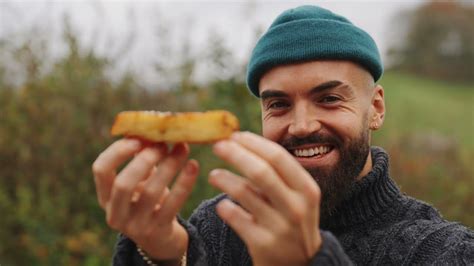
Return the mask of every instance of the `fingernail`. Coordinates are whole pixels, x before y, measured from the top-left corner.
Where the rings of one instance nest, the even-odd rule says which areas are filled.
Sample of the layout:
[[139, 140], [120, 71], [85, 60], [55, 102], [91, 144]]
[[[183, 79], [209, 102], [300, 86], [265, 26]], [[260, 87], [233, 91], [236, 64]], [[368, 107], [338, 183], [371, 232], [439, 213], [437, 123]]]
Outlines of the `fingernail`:
[[223, 150], [227, 144], [228, 143], [224, 140], [225, 141], [219, 141], [214, 144], [213, 147], [214, 152], [219, 152]]
[[237, 140], [241, 139], [241, 132], [234, 132], [233, 134], [232, 132], [231, 139], [238, 141]]
[[138, 139], [131, 138], [127, 139], [129, 140], [129, 144], [132, 149], [138, 149], [140, 148], [142, 144]]
[[209, 174], [210, 177], [212, 177], [220, 175], [221, 172], [222, 174], [222, 170], [220, 169], [213, 169]]
[[195, 164], [192, 160], [189, 160], [186, 165], [185, 170], [186, 173], [189, 174], [193, 174], [196, 170], [197, 168]]
[[230, 200], [225, 199], [223, 200], [217, 204], [217, 208], [221, 210], [219, 211], [223, 211], [225, 212], [230, 210], [234, 207], [232, 202], [230, 202]]
[[221, 177], [222, 177], [221, 175], [223, 171], [220, 169], [215, 169], [211, 171], [208, 176], [208, 182], [215, 187], [218, 187], [222, 182], [223, 181]]

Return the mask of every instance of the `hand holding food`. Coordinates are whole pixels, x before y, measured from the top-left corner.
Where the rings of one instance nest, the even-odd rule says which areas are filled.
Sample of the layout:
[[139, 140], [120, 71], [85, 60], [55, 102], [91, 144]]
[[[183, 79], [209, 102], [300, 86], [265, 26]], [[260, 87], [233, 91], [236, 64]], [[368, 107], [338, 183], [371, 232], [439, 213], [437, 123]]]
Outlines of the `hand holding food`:
[[[238, 129], [239, 124], [237, 118], [227, 111], [213, 111], [201, 113], [164, 113], [149, 111], [127, 111], [118, 114], [111, 131], [112, 135], [124, 135], [128, 137], [118, 140], [101, 153], [93, 164], [93, 171], [99, 203], [106, 213], [107, 222], [110, 227], [122, 233], [132, 240], [152, 258], [160, 260], [179, 260], [186, 251], [189, 237], [185, 229], [177, 220], [177, 215], [187, 199], [195, 183], [198, 172], [198, 163], [194, 160], [188, 160], [189, 150], [188, 145], [182, 143], [208, 143], [229, 137], [232, 132]], [[169, 152], [167, 145], [163, 142], [174, 143], [174, 147]], [[131, 161], [118, 173], [118, 168], [128, 160]], [[174, 186], [169, 187], [175, 178]]]
[[233, 133], [231, 139], [217, 142], [213, 148], [215, 154], [241, 172], [242, 176], [223, 169], [214, 169], [209, 176], [209, 182], [214, 186], [228, 195], [233, 201], [223, 200], [216, 207], [217, 214], [242, 238], [252, 258], [253, 265], [307, 265], [311, 259], [320, 249], [322, 241], [319, 229], [319, 205], [321, 197], [320, 189], [310, 174], [281, 146], [267, 139], [249, 132]]

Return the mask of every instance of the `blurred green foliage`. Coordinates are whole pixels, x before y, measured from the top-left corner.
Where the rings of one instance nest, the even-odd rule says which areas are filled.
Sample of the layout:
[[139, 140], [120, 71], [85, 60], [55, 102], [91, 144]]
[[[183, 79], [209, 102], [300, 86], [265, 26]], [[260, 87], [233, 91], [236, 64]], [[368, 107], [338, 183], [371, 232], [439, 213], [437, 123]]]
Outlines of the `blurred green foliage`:
[[[97, 203], [91, 169], [92, 163], [103, 150], [115, 140], [110, 136], [109, 130], [116, 114], [124, 110], [199, 111], [222, 108], [230, 110], [239, 116], [242, 130], [260, 131], [259, 105], [256, 99], [248, 93], [245, 85], [237, 76], [222, 80], [217, 79], [205, 85], [194, 84], [191, 78], [193, 70], [192, 58], [185, 60], [179, 71], [181, 78], [178, 85], [171, 89], [148, 90], [140, 86], [134, 74], [126, 73], [119, 78], [112, 79], [106, 74], [115, 63], [96, 55], [93, 50], [79, 47], [77, 36], [67, 27], [63, 37], [69, 51], [47, 71], [41, 74], [43, 55], [35, 50], [34, 43], [29, 41], [9, 52], [14, 53], [16, 62], [25, 70], [26, 76], [21, 85], [12, 85], [9, 77], [0, 74], [0, 214], [0, 265], [105, 265], [110, 263], [116, 234], [105, 225], [104, 214]], [[201, 161], [200, 178], [188, 204], [183, 211], [183, 216], [187, 217], [202, 199], [211, 197], [219, 193], [207, 184], [207, 172], [216, 167], [227, 167], [213, 155], [209, 147], [204, 145], [193, 145], [191, 156]], [[8, 69], [8, 65], [0, 62], [0, 70]], [[214, 59], [221, 60], [218, 53]]]
[[388, 152], [391, 158], [391, 174], [405, 193], [434, 205], [449, 220], [459, 221], [474, 228], [474, 191], [474, 168], [472, 164], [474, 156], [474, 109], [472, 104], [474, 100], [474, 84], [467, 85], [436, 81], [396, 72], [387, 72], [380, 82], [385, 89], [385, 95], [387, 111], [385, 123], [381, 130], [374, 133], [374, 144], [384, 147]]
[[[41, 73], [42, 54], [36, 53], [28, 41], [13, 52], [28, 76], [20, 85], [13, 85], [4, 73], [9, 66], [4, 62], [0, 62], [0, 265], [109, 265], [116, 233], [107, 227], [103, 212], [98, 205], [91, 170], [92, 163], [101, 151], [114, 141], [108, 133], [116, 113], [125, 110], [145, 110], [200, 111], [212, 109], [227, 109], [240, 117], [241, 129], [260, 133], [260, 113], [258, 100], [249, 94], [240, 73], [221, 79], [216, 78], [204, 85], [192, 82], [193, 60], [184, 60], [179, 84], [170, 89], [148, 90], [140, 85], [135, 74], [126, 73], [113, 80], [106, 74], [115, 63], [96, 55], [93, 50], [80, 47], [76, 35], [68, 28], [63, 36], [69, 52], [55, 61], [53, 67]], [[385, 127], [374, 135], [374, 143], [387, 149], [392, 159], [392, 175], [401, 185], [403, 191], [433, 204], [449, 219], [459, 221], [469, 226], [474, 227], [473, 167], [474, 146], [472, 138], [474, 117], [472, 105], [474, 95], [472, 86], [441, 83], [393, 72], [386, 74], [381, 82], [385, 88], [388, 109]], [[207, 145], [193, 145], [191, 157], [195, 158], [202, 164], [198, 183], [182, 213], [186, 218], [202, 200], [220, 193], [207, 184], [207, 173], [215, 167], [228, 167], [213, 155]], [[222, 46], [213, 54], [217, 67], [222, 63]], [[235, 63], [224, 59], [227, 65]]]

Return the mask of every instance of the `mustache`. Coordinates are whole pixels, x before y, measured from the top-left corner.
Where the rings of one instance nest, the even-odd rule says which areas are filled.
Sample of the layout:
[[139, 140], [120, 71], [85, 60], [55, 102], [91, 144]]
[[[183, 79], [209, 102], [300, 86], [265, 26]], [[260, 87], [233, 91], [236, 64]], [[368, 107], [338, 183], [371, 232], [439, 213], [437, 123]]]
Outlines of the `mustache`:
[[303, 137], [297, 137], [293, 136], [283, 140], [277, 142], [283, 147], [288, 150], [294, 149], [299, 146], [306, 144], [328, 144], [332, 145], [336, 147], [341, 147], [342, 145], [342, 141], [338, 138], [334, 136], [326, 134], [316, 133]]

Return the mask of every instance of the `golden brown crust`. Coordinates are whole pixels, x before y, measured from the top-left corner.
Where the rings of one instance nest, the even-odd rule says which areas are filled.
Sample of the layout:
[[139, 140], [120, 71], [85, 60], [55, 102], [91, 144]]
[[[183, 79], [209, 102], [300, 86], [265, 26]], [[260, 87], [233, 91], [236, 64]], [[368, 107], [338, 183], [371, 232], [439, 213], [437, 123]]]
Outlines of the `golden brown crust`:
[[227, 138], [235, 131], [239, 130], [239, 121], [232, 113], [222, 110], [214, 110], [216, 111], [198, 112], [188, 112], [178, 113], [147, 111], [125, 111], [118, 114], [112, 127], [111, 132], [112, 136], [123, 135], [133, 137], [137, 137], [154, 142], [162, 142], [175, 143], [179, 142], [196, 143], [208, 143]]

